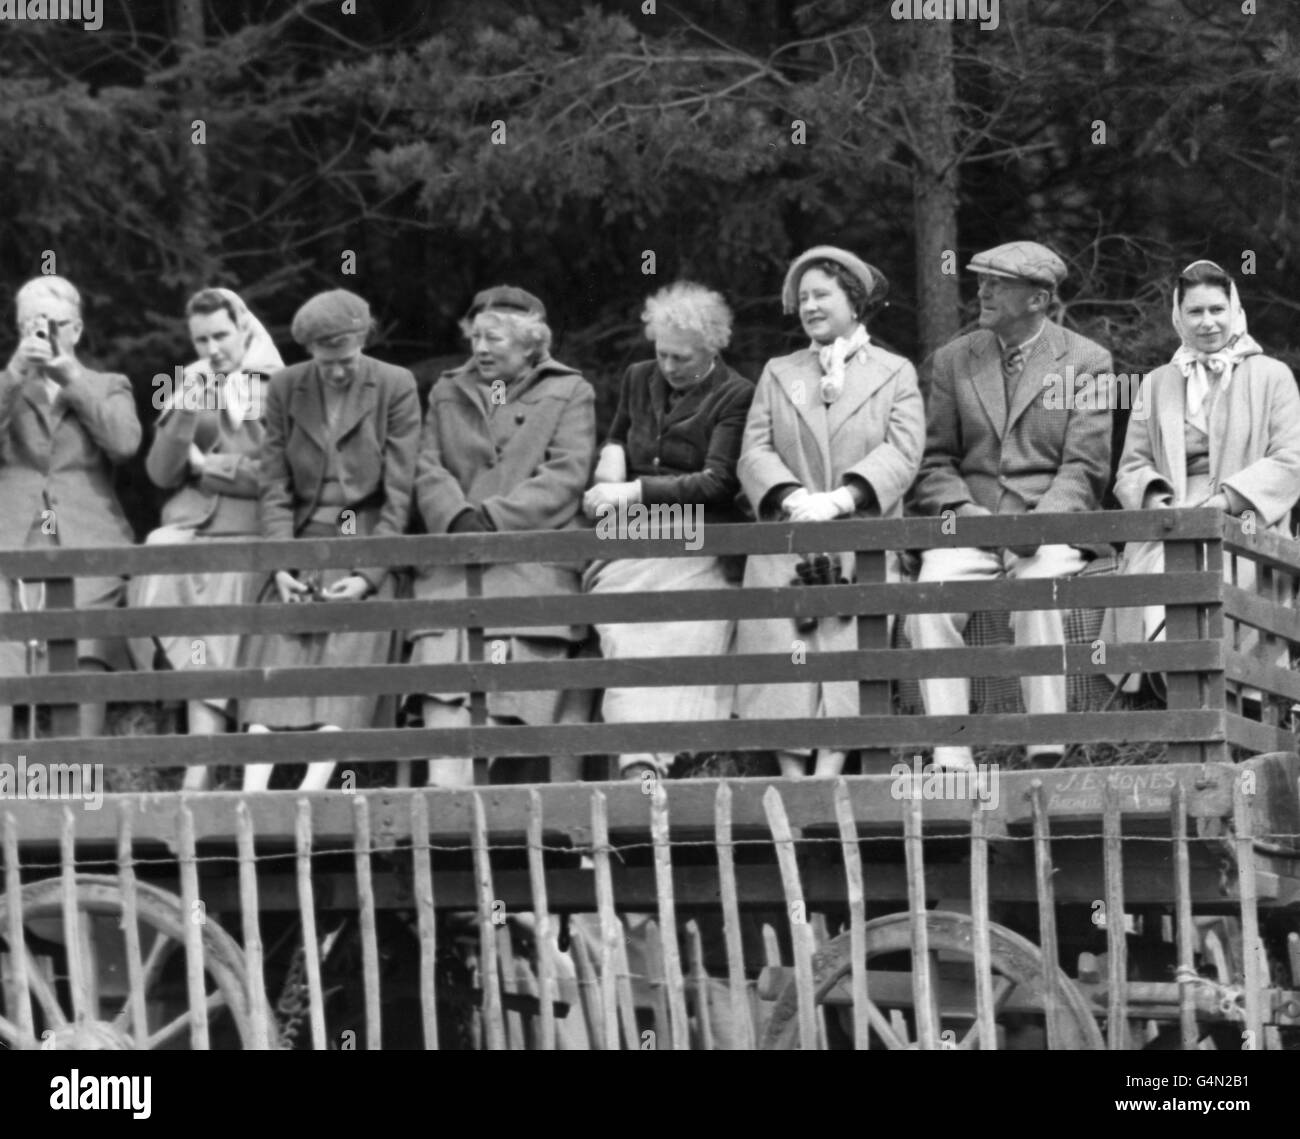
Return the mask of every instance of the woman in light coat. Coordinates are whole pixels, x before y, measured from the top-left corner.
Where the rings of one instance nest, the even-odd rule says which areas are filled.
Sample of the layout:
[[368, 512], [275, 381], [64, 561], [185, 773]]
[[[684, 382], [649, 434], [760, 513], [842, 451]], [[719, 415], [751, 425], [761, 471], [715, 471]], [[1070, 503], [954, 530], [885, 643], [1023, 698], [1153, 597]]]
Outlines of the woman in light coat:
[[[520, 288], [501, 286], [479, 292], [462, 325], [474, 352], [467, 364], [443, 375], [432, 387], [420, 447], [415, 488], [417, 508], [429, 534], [557, 530], [581, 527], [581, 499], [592, 470], [595, 447], [594, 391], [580, 373], [550, 357], [551, 334], [541, 301]], [[488, 693], [487, 710], [494, 723], [546, 724], [588, 719], [588, 694], [547, 690]], [[483, 595], [530, 597], [577, 593], [581, 585], [578, 565], [525, 563], [491, 565], [483, 572]], [[496, 661], [556, 661], [572, 655], [587, 635], [585, 626], [518, 627], [486, 629]], [[460, 663], [468, 660], [468, 639], [464, 628], [414, 632], [413, 664]], [[419, 600], [466, 597], [466, 570], [460, 565], [433, 565], [417, 569], [414, 592]], [[466, 693], [426, 693], [423, 700], [424, 726], [430, 728], [462, 728], [471, 724]], [[447, 787], [472, 784], [472, 761], [465, 756], [433, 757], [428, 764], [428, 784]]]
[[[1216, 263], [1201, 260], [1185, 268], [1175, 284], [1172, 320], [1181, 342], [1170, 363], [1146, 375], [1130, 419], [1115, 486], [1115, 494], [1124, 509], [1212, 506], [1235, 518], [1250, 514], [1256, 527], [1292, 537], [1291, 512], [1300, 497], [1300, 397], [1293, 374], [1285, 364], [1266, 355], [1250, 335], [1234, 281]], [[1164, 607], [1109, 610], [1101, 636], [1109, 643], [1163, 638]], [[1120, 572], [1159, 574], [1165, 569], [1162, 542], [1130, 542], [1124, 550]], [[1241, 558], [1235, 584], [1248, 590], [1255, 586], [1254, 564]], [[1257, 638], [1252, 632], [1238, 645], [1246, 652]], [[1130, 691], [1139, 687], [1136, 675], [1124, 685]]]
[[[31, 279], [18, 290], [16, 301], [19, 340], [9, 364], [0, 375], [0, 547], [9, 549], [72, 546], [119, 546], [133, 543], [133, 533], [114, 491], [112, 468], [129, 460], [138, 449], [142, 434], [129, 379], [123, 374], [97, 372], [81, 362], [77, 353], [84, 329], [79, 291], [63, 277], [51, 275]], [[113, 608], [120, 605], [127, 585], [121, 576], [80, 577], [74, 582], [77, 608]], [[94, 671], [130, 667], [126, 645], [118, 638], [81, 639], [78, 646], [79, 667]], [[0, 580], [0, 610], [44, 607], [44, 584]], [[27, 666], [22, 643], [0, 640], [0, 676], [22, 675]], [[80, 729], [83, 736], [103, 735], [104, 705], [81, 705]], [[12, 729], [12, 708], [0, 704], [0, 738], [8, 739]]]
[[[760, 520], [826, 521], [838, 518], [901, 517], [904, 496], [919, 468], [925, 440], [925, 417], [915, 369], [908, 361], [873, 345], [862, 321], [872, 306], [882, 300], [888, 286], [880, 272], [844, 250], [821, 245], [802, 254], [788, 270], [782, 296], [785, 312], [798, 311], [811, 345], [767, 363], [749, 413], [738, 470], [742, 488]], [[844, 717], [858, 714], [855, 682], [740, 685], [737, 707], [742, 718]], [[736, 652], [789, 655], [801, 646], [808, 653], [857, 649], [856, 626], [853, 618], [821, 618], [814, 629], [800, 632], [789, 618], [740, 621]], [[799, 581], [805, 558], [781, 554], [749, 557], [743, 583], [748, 587], [783, 587]], [[839, 750], [824, 750], [817, 756], [816, 776], [839, 775], [846, 756]], [[803, 775], [808, 750], [777, 753], [784, 776]], [[830, 558], [831, 574], [854, 580], [853, 555], [843, 554]], [[897, 555], [888, 554], [887, 578], [898, 579]]]
[[[263, 438], [261, 415], [267, 376], [282, 369], [284, 363], [269, 334], [236, 293], [228, 289], [206, 288], [192, 296], [186, 307], [189, 332], [200, 358], [184, 370], [178, 390], [155, 392], [165, 396], [145, 466], [154, 485], [172, 492], [162, 508], [162, 525], [148, 536], [146, 544], [176, 544], [199, 540], [245, 540], [259, 537], [259, 453]], [[164, 574], [134, 578], [127, 594], [132, 607], [252, 604], [265, 575], [236, 571], [210, 573]], [[240, 637], [209, 634], [199, 638], [180, 636], [133, 640], [131, 646], [138, 668], [149, 668], [161, 650], [172, 670], [236, 668]], [[187, 712], [189, 734], [215, 734], [226, 728], [226, 700], [191, 700]], [[203, 787], [208, 769], [192, 765], [186, 772], [186, 790]]]

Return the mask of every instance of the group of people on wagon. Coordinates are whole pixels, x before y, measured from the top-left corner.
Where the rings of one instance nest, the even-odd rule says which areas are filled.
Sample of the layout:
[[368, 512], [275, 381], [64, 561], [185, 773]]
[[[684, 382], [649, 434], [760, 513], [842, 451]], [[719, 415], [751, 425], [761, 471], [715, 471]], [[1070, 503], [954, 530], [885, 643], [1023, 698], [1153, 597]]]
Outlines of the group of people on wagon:
[[[1066, 266], [1053, 250], [1022, 240], [977, 254], [967, 267], [978, 277], [979, 327], [940, 348], [926, 364], [924, 388], [911, 362], [873, 342], [867, 324], [889, 289], [883, 273], [847, 250], [817, 245], [791, 263], [779, 295], [784, 312], [797, 313], [809, 345], [767, 362], [756, 386], [725, 362], [733, 316], [719, 292], [681, 281], [650, 296], [641, 315], [655, 356], [625, 370], [612, 425], [598, 447], [594, 388], [579, 372], [555, 359], [544, 302], [516, 286], [480, 291], [462, 322], [470, 358], [435, 381], [422, 416], [413, 374], [365, 353], [373, 322], [367, 302], [345, 289], [315, 295], [296, 312], [290, 333], [309, 358], [286, 367], [268, 332], [234, 291], [206, 287], [187, 302], [188, 329], [198, 357], [155, 423], [145, 468], [168, 497], [150, 543], [559, 530], [588, 526], [612, 507], [675, 505], [701, 510], [705, 522], [1097, 512], [1111, 477], [1111, 409], [1105, 401], [1050, 399], [1060, 377], [1111, 374], [1110, 352], [1049, 318]], [[1287, 534], [1300, 490], [1300, 398], [1292, 372], [1251, 339], [1235, 283], [1217, 263], [1194, 261], [1173, 282], [1174, 358], [1145, 377], [1139, 402], [1149, 413], [1131, 417], [1114, 491], [1124, 509], [1208, 505]], [[143, 436], [128, 378], [94, 371], [76, 357], [83, 324], [79, 294], [64, 278], [30, 280], [17, 295], [18, 346], [0, 380], [0, 500], [7, 546], [130, 544], [133, 534], [113, 491], [113, 467], [135, 455]], [[416, 629], [402, 637], [379, 631], [205, 637], [201, 654], [187, 636], [79, 645], [82, 668], [233, 668], [386, 663], [406, 658], [425, 665], [468, 660], [465, 630]], [[442, 564], [413, 569], [364, 565], [317, 574], [227, 572], [77, 580], [78, 607], [326, 602], [395, 597], [407, 585], [417, 599], [465, 596], [464, 568]], [[495, 564], [482, 573], [486, 596], [745, 588], [855, 579], [853, 555], [623, 558], [588, 564]], [[609, 723], [856, 715], [854, 682], [813, 682], [605, 689], [599, 714]], [[827, 618], [796, 630], [790, 619], [675, 621], [667, 598], [662, 621], [595, 626], [604, 657], [789, 652], [796, 636], [810, 653], [857, 647], [853, 621]], [[392, 702], [362, 694], [190, 702], [188, 731], [344, 730], [394, 723]], [[924, 551], [918, 580], [1064, 577], [1079, 572], [1096, 550], [1057, 544], [996, 549], [957, 546]], [[486, 710], [493, 723], [547, 724], [588, 720], [595, 713], [586, 692], [490, 692]], [[557, 661], [584, 651], [586, 628], [529, 626], [487, 630], [513, 661]], [[913, 614], [905, 631], [917, 648], [959, 647], [969, 613]], [[1064, 644], [1061, 610], [1015, 613], [1017, 644]], [[467, 693], [418, 693], [426, 727], [468, 725]], [[1030, 714], [1066, 711], [1065, 676], [1023, 677], [1023, 699]], [[970, 708], [966, 678], [922, 680], [926, 711], [949, 714]], [[838, 775], [844, 753], [779, 752], [782, 774]], [[426, 767], [430, 785], [461, 786], [473, 781], [467, 756], [433, 756]], [[1132, 640], [1158, 635], [1162, 612], [1115, 610], [1114, 625]], [[1134, 543], [1124, 551], [1122, 569], [1146, 573], [1161, 569], [1160, 543]], [[668, 770], [673, 755], [648, 752], [619, 757], [626, 777]], [[0, 606], [35, 607], [43, 602], [23, 581], [4, 582]], [[934, 762], [958, 770], [974, 763], [969, 748], [940, 741]], [[23, 673], [23, 645], [0, 641], [0, 676]], [[1028, 756], [1036, 766], [1061, 763], [1065, 745], [1035, 745]], [[303, 787], [325, 788], [334, 764], [310, 764]], [[102, 733], [103, 708], [84, 706], [82, 733]], [[245, 787], [266, 788], [271, 765], [247, 767]], [[190, 768], [186, 786], [202, 788], [206, 769]], [[901, 580], [899, 556], [889, 555], [887, 579]], [[0, 734], [11, 734], [11, 708], [2, 708]]]

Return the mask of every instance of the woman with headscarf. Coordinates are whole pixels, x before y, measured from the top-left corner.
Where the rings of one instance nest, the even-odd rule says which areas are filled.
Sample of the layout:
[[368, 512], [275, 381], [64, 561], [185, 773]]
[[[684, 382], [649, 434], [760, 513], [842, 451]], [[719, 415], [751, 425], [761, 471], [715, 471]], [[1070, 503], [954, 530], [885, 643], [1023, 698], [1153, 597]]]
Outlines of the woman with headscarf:
[[[1300, 397], [1290, 368], [1266, 354], [1250, 334], [1234, 280], [1216, 263], [1200, 259], [1183, 269], [1174, 286], [1172, 321], [1181, 343], [1170, 362], [1145, 376], [1129, 421], [1114, 494], [1124, 509], [1214, 507], [1235, 518], [1252, 513], [1257, 527], [1292, 537], [1291, 512], [1300, 497]], [[1163, 638], [1164, 607], [1109, 610], [1101, 635], [1108, 643]], [[1123, 553], [1120, 572], [1158, 574], [1164, 571], [1164, 550], [1161, 541], [1129, 542]], [[1254, 588], [1254, 563], [1240, 560], [1236, 584], [1247, 589]], [[1136, 691], [1140, 678], [1133, 675], [1124, 687]]]
[[[623, 376], [618, 407], [590, 489], [583, 498], [584, 513], [592, 520], [614, 519], [631, 504], [676, 508], [684, 530], [711, 523], [744, 521], [734, 502], [740, 485], [735, 473], [746, 416], [754, 395], [754, 384], [730, 368], [720, 357], [731, 336], [731, 312], [718, 292], [680, 281], [649, 297], [642, 315], [647, 337], [655, 344], [655, 359], [632, 365]], [[626, 559], [593, 562], [583, 581], [590, 593], [721, 589], [737, 583], [721, 558], [684, 557]], [[728, 652], [734, 633], [734, 621], [665, 621], [597, 625], [602, 655], [607, 659], [684, 655], [720, 656]], [[729, 719], [734, 686], [710, 686], [605, 689], [601, 716], [606, 723]], [[638, 778], [645, 770], [665, 774], [675, 758], [670, 752], [621, 755], [618, 765], [624, 778]]]
[[[207, 287], [191, 297], [186, 307], [189, 334], [200, 358], [186, 368], [173, 390], [160, 389], [162, 410], [146, 461], [147, 474], [156, 486], [172, 492], [162, 508], [162, 526], [147, 537], [147, 545], [255, 538], [259, 533], [259, 453], [263, 436], [261, 417], [266, 378], [284, 364], [267, 331], [234, 291]], [[252, 604], [262, 575], [229, 571], [146, 576], [133, 579], [128, 594], [129, 605], [182, 607]], [[207, 634], [200, 638], [173, 636], [131, 642], [138, 667], [156, 666], [177, 669], [235, 668], [240, 638]], [[224, 730], [228, 714], [225, 700], [191, 700], [188, 705], [188, 729], [191, 734], [215, 734]], [[184, 787], [196, 790], [205, 785], [206, 767], [188, 767]]]
[[[450, 534], [570, 529], [579, 526], [582, 496], [592, 469], [595, 445], [594, 392], [578, 371], [550, 357], [552, 336], [541, 300], [520, 288], [502, 285], [479, 292], [461, 325], [473, 351], [468, 363], [441, 376], [431, 390], [420, 449], [416, 487], [417, 506], [428, 534]], [[585, 692], [545, 691], [487, 693], [487, 711], [493, 723], [547, 724], [587, 719], [589, 700]], [[578, 593], [581, 584], [577, 566], [535, 563], [488, 565], [482, 575], [483, 596], [534, 596]], [[525, 627], [487, 629], [495, 661], [548, 661], [571, 657], [587, 633], [583, 626]], [[448, 664], [468, 661], [468, 639], [464, 629], [417, 631], [412, 664]], [[466, 597], [466, 571], [462, 565], [432, 565], [417, 570], [414, 593], [421, 600]], [[471, 722], [465, 693], [426, 693], [422, 702], [425, 728], [464, 728]], [[429, 759], [428, 784], [452, 788], [473, 783], [472, 760], [462, 755]]]
[[[915, 369], [908, 361], [873, 344], [863, 320], [884, 298], [889, 284], [879, 271], [843, 249], [819, 245], [800, 255], [788, 269], [782, 293], [784, 311], [798, 312], [810, 346], [767, 362], [747, 420], [738, 473], [744, 492], [760, 520], [827, 521], [839, 518], [901, 517], [904, 495], [918, 472], [925, 441], [925, 417]], [[747, 684], [738, 687], [738, 712], [746, 719], [857, 716], [857, 686], [853, 681], [815, 682]], [[737, 653], [790, 653], [797, 642], [808, 653], [857, 649], [855, 620], [830, 617], [797, 627], [788, 619], [741, 620], [737, 635]], [[782, 554], [749, 557], [744, 577], [745, 586], [769, 587], [854, 581], [855, 561], [851, 553], [810, 557]], [[816, 758], [815, 775], [832, 777], [843, 771], [844, 751], [823, 749]], [[810, 749], [777, 752], [782, 772], [789, 777], [803, 776]], [[898, 580], [898, 555], [888, 554], [887, 579]]]
[[[410, 371], [375, 360], [362, 351], [373, 326], [369, 306], [361, 297], [342, 289], [318, 294], [303, 305], [292, 320], [291, 335], [312, 357], [276, 373], [269, 380], [261, 454], [260, 532], [266, 540], [401, 536], [407, 529], [420, 421], [416, 383]], [[247, 639], [245, 653], [249, 667], [298, 668], [326, 665], [360, 666], [390, 663], [396, 641], [388, 629], [308, 634], [271, 634]], [[377, 726], [389, 707], [375, 696], [329, 695], [258, 698], [245, 702], [241, 711], [251, 733], [282, 729], [349, 730]], [[263, 599], [290, 603], [318, 600], [326, 603], [395, 597], [396, 583], [388, 566], [364, 566], [300, 574], [288, 569], [276, 572], [263, 591]], [[301, 789], [323, 790], [336, 766], [334, 762], [311, 763]], [[248, 765], [244, 789], [265, 789], [272, 764]]]

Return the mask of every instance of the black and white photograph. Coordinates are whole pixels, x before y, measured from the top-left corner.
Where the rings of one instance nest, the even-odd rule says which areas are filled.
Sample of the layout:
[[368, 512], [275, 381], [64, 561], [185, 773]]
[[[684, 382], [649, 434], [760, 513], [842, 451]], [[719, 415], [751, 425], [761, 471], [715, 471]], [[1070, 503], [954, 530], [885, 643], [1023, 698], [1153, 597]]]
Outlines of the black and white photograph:
[[[1235, 1053], [1300, 1051], [1300, 387], [1300, 4], [1267, 0], [0, 0], [0, 1053], [151, 1052], [151, 1057], [43, 1057], [18, 1110], [173, 1120], [167, 1051], [1068, 1051], [1034, 1072], [1095, 1071], [1080, 1117], [1242, 1114], [1287, 1086], [1274, 1063]], [[896, 1056], [889, 1078], [935, 1072]], [[284, 1091], [269, 1069], [246, 1087]]]

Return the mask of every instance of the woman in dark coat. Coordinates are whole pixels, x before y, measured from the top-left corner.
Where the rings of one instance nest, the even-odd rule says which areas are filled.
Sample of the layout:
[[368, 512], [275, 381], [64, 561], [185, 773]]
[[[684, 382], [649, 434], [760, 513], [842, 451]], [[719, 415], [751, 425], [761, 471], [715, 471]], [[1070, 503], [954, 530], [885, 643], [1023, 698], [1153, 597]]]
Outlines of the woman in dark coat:
[[[695, 284], [679, 281], [650, 297], [642, 316], [656, 359], [631, 366], [623, 377], [618, 408], [590, 490], [584, 496], [584, 513], [602, 526], [632, 506], [665, 508], [683, 524], [683, 538], [690, 542], [704, 523], [744, 521], [734, 502], [740, 487], [735, 473], [747, 414], [755, 387], [725, 363], [719, 353], [730, 341], [731, 313], [721, 295]], [[721, 589], [740, 584], [721, 559], [709, 557], [623, 559], [593, 563], [584, 579], [590, 592], [618, 592]], [[680, 622], [662, 621], [597, 625], [605, 658], [690, 655], [719, 656], [729, 652], [736, 624], [729, 620]], [[608, 723], [729, 719], [734, 695], [734, 685], [605, 689], [601, 716]], [[638, 778], [645, 770], [666, 773], [674, 758], [671, 753], [632, 753], [619, 757], [624, 778]]]
[[[419, 430], [419, 411], [415, 380], [409, 371], [374, 360], [362, 352], [372, 322], [367, 302], [342, 289], [312, 297], [294, 316], [292, 336], [313, 358], [272, 375], [266, 403], [261, 468], [261, 533], [265, 539], [401, 536], [407, 528]], [[393, 660], [394, 637], [383, 630], [301, 635], [269, 635], [251, 640], [247, 664], [265, 668], [382, 664]], [[242, 709], [251, 732], [280, 728], [353, 729], [375, 727], [381, 702], [375, 696], [325, 696], [252, 699]], [[285, 602], [353, 601], [372, 596], [389, 599], [395, 595], [394, 576], [387, 567], [365, 567], [301, 576], [290, 570], [277, 571], [262, 595]], [[302, 789], [320, 789], [327, 785], [334, 763], [311, 764]], [[271, 764], [246, 767], [245, 789], [267, 787]]]
[[[550, 358], [551, 335], [541, 301], [521, 289], [503, 286], [480, 292], [462, 324], [474, 354], [464, 366], [443, 375], [432, 388], [420, 448], [416, 484], [416, 505], [430, 534], [563, 529], [580, 526], [581, 498], [592, 468], [595, 445], [594, 391], [577, 371]], [[549, 691], [488, 693], [487, 711], [495, 723], [545, 724], [587, 718], [586, 695]], [[581, 583], [576, 567], [553, 564], [504, 564], [487, 567], [482, 578], [485, 596], [532, 596], [577, 593]], [[587, 633], [584, 627], [489, 628], [485, 635], [496, 644], [493, 660], [555, 660], [571, 655]], [[455, 663], [468, 659], [465, 630], [422, 630], [414, 635], [413, 664]], [[465, 567], [434, 565], [416, 571], [415, 597], [428, 599], [466, 596]], [[426, 728], [466, 727], [471, 721], [465, 693], [429, 693], [422, 701]], [[429, 760], [429, 785], [460, 786], [472, 783], [472, 761], [466, 757], [442, 757]]]

